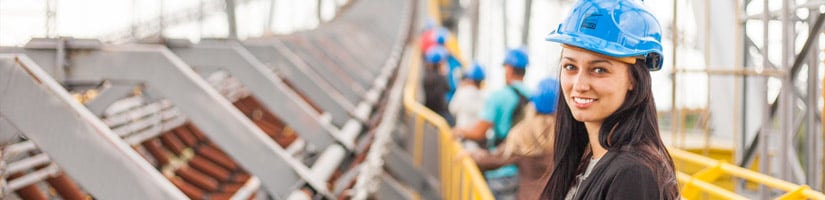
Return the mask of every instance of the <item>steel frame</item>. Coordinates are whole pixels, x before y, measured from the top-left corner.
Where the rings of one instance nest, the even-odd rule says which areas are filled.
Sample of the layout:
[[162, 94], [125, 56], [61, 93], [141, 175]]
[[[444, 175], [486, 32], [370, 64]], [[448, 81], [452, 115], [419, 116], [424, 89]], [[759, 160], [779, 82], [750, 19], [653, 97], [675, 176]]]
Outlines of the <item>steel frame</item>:
[[[71, 70], [66, 81], [84, 83], [112, 80], [141, 83], [146, 85], [148, 89], [168, 99], [210, 138], [246, 169], [259, 178], [268, 192], [277, 198], [283, 198], [305, 182], [322, 195], [332, 197], [323, 181], [313, 174], [313, 169], [306, 166], [299, 160], [294, 158], [256, 126], [179, 58], [163, 46], [155, 45], [135, 45], [129, 46], [102, 47], [97, 49], [68, 49], [71, 55], [68, 61]], [[56, 50], [48, 48], [52, 42], [34, 40], [29, 46], [38, 48], [2, 48], [0, 52], [17, 52], [37, 55], [48, 54], [50, 50], [53, 56]], [[255, 156], [263, 154], [275, 154], [275, 156]], [[84, 176], [82, 173], [74, 176]]]
[[[69, 95], [63, 87], [29, 58], [23, 55], [0, 55], [0, 80], [1, 86], [0, 107], [3, 119], [16, 129], [22, 132], [42, 149], [47, 152], [54, 161], [60, 164], [65, 171], [71, 174], [77, 174], [74, 178], [98, 198], [115, 199], [125, 196], [141, 199], [186, 199], [184, 195], [114, 133], [101, 121]], [[2, 129], [0, 135], [17, 134], [14, 130]], [[128, 185], [131, 187], [108, 187], [112, 185]], [[42, 126], [43, 121], [51, 122], [51, 126]], [[117, 182], [110, 177], [118, 177]]]
[[[407, 38], [409, 19], [401, 17], [401, 23], [389, 23], [391, 18], [376, 18], [366, 12], [348, 12], [339, 17], [343, 22], [329, 24], [310, 34], [298, 35], [305, 44], [298, 46], [272, 38], [262, 39], [264, 50], [274, 50], [285, 58], [274, 62], [291, 64], [294, 69], [277, 69], [272, 73], [270, 67], [284, 67], [264, 64], [249, 46], [235, 40], [205, 41], [199, 44], [182, 46], [140, 45], [107, 46], [93, 40], [58, 39], [54, 40], [33, 40], [24, 48], [0, 47], [0, 60], [12, 55], [27, 58], [35, 70], [40, 70], [35, 82], [49, 79], [48, 89], [17, 89], [10, 96], [15, 98], [44, 93], [59, 93], [57, 99], [64, 104], [71, 104], [71, 110], [56, 113], [61, 116], [72, 115], [72, 111], [84, 115], [73, 120], [78, 123], [57, 124], [62, 127], [94, 125], [97, 134], [78, 136], [73, 139], [93, 138], [86, 142], [97, 148], [118, 148], [125, 156], [107, 154], [110, 150], [84, 151], [94, 155], [106, 154], [109, 160], [99, 162], [105, 169], [120, 167], [118, 172], [130, 175], [134, 182], [159, 182], [139, 185], [147, 188], [133, 188], [98, 180], [121, 175], [100, 176], [88, 171], [78, 171], [85, 159], [76, 159], [76, 152], [61, 146], [51, 147], [64, 137], [31, 140], [39, 145], [44, 142], [50, 148], [42, 148], [75, 177], [83, 177], [80, 183], [98, 198], [117, 198], [130, 193], [112, 192], [119, 188], [142, 194], [130, 196], [145, 199], [182, 199], [187, 198], [132, 149], [128, 145], [157, 135], [157, 131], [188, 119], [242, 166], [254, 175], [240, 193], [245, 196], [262, 183], [266, 192], [278, 199], [297, 194], [297, 190], [307, 185], [324, 198], [334, 198], [325, 183], [355, 146], [355, 141], [366, 124], [374, 121], [370, 116], [394, 73]], [[212, 71], [223, 70], [235, 77], [269, 110], [277, 114], [313, 146], [325, 148], [310, 168], [306, 166], [266, 136], [263, 131], [239, 111], [225, 98], [193, 70]], [[143, 100], [157, 103], [155, 121], [165, 121], [157, 127], [129, 135], [120, 135], [97, 116], [105, 116], [113, 103], [133, 93], [136, 87], [143, 89]], [[34, 127], [42, 120], [32, 120], [23, 123], [26, 127], [21, 129], [19, 119], [36, 119], [22, 109], [36, 107], [36, 102], [4, 101], [0, 105], [19, 107], [11, 112], [3, 109], [3, 115], [13, 115], [0, 117], [0, 134], [6, 142], [21, 134], [31, 137], [44, 137], [38, 131], [55, 127], [51, 126]], [[308, 87], [298, 88], [304, 93], [314, 90], [309, 100], [325, 102], [321, 106], [326, 113], [317, 113], [284, 83], [282, 72], [296, 70], [313, 83]], [[102, 89], [100, 95], [83, 105], [68, 97], [67, 90], [79, 87], [93, 87]], [[406, 1], [375, 1], [370, 4], [355, 4], [354, 9], [369, 10], [376, 6], [412, 4]], [[377, 34], [360, 31], [345, 34], [335, 29], [339, 26], [358, 28], [376, 27], [384, 31]], [[367, 46], [379, 52], [369, 57], [358, 56], [351, 53]], [[9, 76], [0, 76], [0, 81], [14, 80], [24, 74], [19, 72]], [[99, 143], [100, 134], [119, 144]], [[339, 70], [341, 76], [324, 75], [324, 70]], [[41, 154], [36, 162], [48, 162], [52, 161]], [[49, 174], [59, 169], [53, 165], [43, 172]], [[133, 168], [156, 174], [147, 177]], [[56, 155], [52, 155], [57, 147], [64, 149]], [[297, 57], [298, 54], [324, 60]], [[134, 161], [139, 167], [128, 168]], [[65, 144], [82, 144], [71, 142], [61, 141]], [[364, 66], [365, 71], [355, 71]], [[346, 39], [354, 35], [357, 39]], [[27, 67], [26, 73], [33, 74]], [[348, 81], [355, 84], [341, 84]], [[335, 47], [331, 51], [326, 46]]]
[[[708, 25], [704, 26], [706, 51], [723, 49], [731, 45], [708, 41], [711, 31], [724, 34], [735, 33], [737, 42], [742, 48], [733, 59], [737, 60], [730, 74], [742, 78], [736, 80], [732, 90], [736, 91], [735, 104], [732, 109], [740, 112], [733, 117], [732, 123], [716, 123], [716, 126], [727, 126], [734, 123], [735, 160], [742, 167], [749, 167], [756, 155], [761, 155], [760, 169], [762, 173], [795, 183], [806, 184], [820, 191], [825, 190], [823, 167], [824, 142], [821, 127], [821, 114], [814, 111], [817, 107], [820, 93], [818, 72], [821, 62], [818, 56], [820, 48], [818, 45], [825, 21], [825, 15], [821, 14], [819, 8], [825, 5], [825, 1], [812, 0], [800, 3], [788, 0], [782, 0], [781, 8], [770, 10], [768, 1], [743, 0], [734, 2], [736, 26], [717, 27]], [[718, 9], [718, 2], [711, 8], [704, 6], [703, 1], [692, 1], [695, 9], [702, 10], [705, 16], [696, 16], [697, 22], [706, 20], [713, 16], [714, 22], [707, 21], [703, 23], [720, 23], [720, 16], [729, 16], [731, 11]], [[782, 87], [778, 96], [772, 101], [767, 101], [767, 75], [759, 73], [748, 73], [754, 70], [758, 72], [777, 71], [775, 78], [781, 81]], [[781, 40], [778, 47], [773, 47], [770, 35], [780, 34]], [[762, 35], [752, 34], [747, 31], [749, 26], [756, 26], [762, 29]], [[769, 56], [778, 53], [782, 56], [777, 63], [771, 62]], [[807, 36], [794, 32], [801, 26], [807, 27]], [[772, 23], [781, 24], [781, 31], [770, 31]], [[770, 192], [762, 188], [761, 198], [768, 198]], [[795, 45], [802, 38], [805, 42], [797, 52]], [[678, 106], [673, 102], [674, 124]], [[710, 108], [724, 114], [726, 109]], [[796, 149], [804, 149], [802, 157]], [[805, 11], [808, 15], [799, 15], [799, 11]], [[713, 82], [717, 85], [728, 85], [727, 83]], [[677, 31], [675, 31], [673, 40], [677, 41]], [[743, 184], [739, 183], [738, 191], [743, 189]], [[674, 8], [674, 27], [677, 15]], [[713, 74], [709, 69], [701, 73]], [[761, 41], [762, 45], [757, 45], [754, 41]], [[685, 73], [675, 69], [674, 73]], [[718, 39], [720, 35], [714, 35], [714, 39]], [[709, 63], [714, 66], [721, 63]], [[674, 6], [679, 2], [674, 0]]]
[[[819, 79], [816, 75], [821, 63], [818, 56], [818, 52], [811, 49], [820, 49], [817, 42], [822, 33], [825, 20], [825, 15], [820, 14], [819, 7], [825, 5], [824, 1], [809, 1], [799, 4], [793, 1], [783, 0], [781, 10], [769, 11], [767, 1], [763, 2], [762, 12], [754, 15], [762, 18], [743, 17], [742, 26], [747, 26], [747, 21], [762, 21], [763, 31], [762, 46], [757, 47], [751, 43], [746, 43], [745, 50], [745, 62], [750, 62], [754, 57], [749, 50], [752, 46], [761, 50], [763, 68], [777, 67], [773, 69], [784, 70], [786, 75], [782, 77], [782, 88], [776, 102], [768, 108], [769, 118], [763, 123], [772, 123], [777, 119], [779, 123], [777, 131], [772, 131], [769, 124], [763, 125], [759, 135], [761, 141], [772, 141], [765, 137], [769, 134], [777, 135], [779, 143], [763, 142], [755, 142], [751, 145], [759, 145], [760, 151], [764, 155], [775, 149], [775, 158], [769, 159], [767, 164], [778, 168], [778, 171], [767, 171], [763, 167], [762, 172], [795, 183], [806, 184], [818, 190], [823, 190], [822, 142], [822, 133], [817, 130], [821, 121], [820, 115], [812, 110], [818, 106]], [[769, 31], [768, 24], [772, 21], [782, 23], [781, 42], [781, 59], [779, 64], [772, 64], [767, 55], [771, 46], [768, 35], [776, 34]], [[797, 53], [795, 46], [797, 40], [804, 37], [794, 31], [800, 25], [807, 25], [808, 32], [801, 50]], [[745, 0], [742, 7], [745, 11], [754, 6], [752, 0]], [[799, 18], [796, 13], [801, 10], [807, 10], [809, 14], [806, 18]], [[799, 157], [797, 151], [801, 146], [804, 151], [805, 156]], [[749, 33], [743, 32], [745, 38], [754, 39]], [[807, 162], [807, 170], [803, 170], [802, 161]], [[798, 84], [801, 80], [808, 80], [803, 84]]]
[[177, 46], [170, 45], [171, 50], [178, 56], [197, 71], [220, 70], [225, 70], [242, 82], [245, 87], [252, 91], [252, 95], [260, 99], [266, 108], [279, 116], [287, 116], [283, 120], [316, 147], [324, 148], [337, 141], [349, 149], [353, 148], [355, 139], [361, 131], [361, 126], [359, 122], [352, 119], [348, 120], [344, 128], [340, 129], [327, 122], [323, 123], [320, 114], [313, 111], [310, 105], [305, 102], [293, 91], [282, 83], [284, 82], [272, 73], [245, 48], [239, 42], [232, 40], [223, 40], [221, 41], [209, 41], [196, 44]]

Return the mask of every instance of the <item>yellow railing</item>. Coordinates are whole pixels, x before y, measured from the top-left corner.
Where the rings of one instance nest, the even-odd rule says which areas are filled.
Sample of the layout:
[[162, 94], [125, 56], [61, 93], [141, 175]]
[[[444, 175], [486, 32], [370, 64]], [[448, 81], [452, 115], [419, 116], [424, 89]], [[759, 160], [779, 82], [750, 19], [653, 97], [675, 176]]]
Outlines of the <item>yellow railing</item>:
[[483, 200], [494, 199], [492, 194], [489, 189], [475, 162], [470, 158], [466, 156], [459, 157], [459, 153], [463, 152], [461, 144], [455, 140], [450, 128], [445, 119], [416, 101], [416, 91], [418, 91], [421, 60], [420, 59], [420, 52], [417, 48], [411, 52], [407, 82], [404, 89], [403, 103], [407, 113], [412, 115], [414, 122], [414, 143], [413, 158], [416, 165], [421, 166], [423, 154], [424, 128], [425, 123], [429, 123], [437, 129], [439, 145], [439, 155], [426, 155], [429, 156], [439, 156], [439, 166], [441, 181], [441, 190], [443, 199], [481, 199]]
[[677, 178], [682, 186], [681, 193], [684, 198], [691, 199], [697, 199], [702, 192], [718, 198], [731, 199], [748, 199], [710, 183], [713, 182], [721, 176], [725, 174], [740, 178], [786, 192], [784, 195], [777, 198], [781, 200], [792, 199], [818, 199], [825, 200], [825, 194], [811, 189], [806, 185], [798, 185], [769, 176], [722, 161], [718, 161], [703, 156], [678, 149], [670, 148], [669, 151], [675, 162], [685, 162], [706, 167], [695, 174], [689, 175], [682, 172], [677, 172]]

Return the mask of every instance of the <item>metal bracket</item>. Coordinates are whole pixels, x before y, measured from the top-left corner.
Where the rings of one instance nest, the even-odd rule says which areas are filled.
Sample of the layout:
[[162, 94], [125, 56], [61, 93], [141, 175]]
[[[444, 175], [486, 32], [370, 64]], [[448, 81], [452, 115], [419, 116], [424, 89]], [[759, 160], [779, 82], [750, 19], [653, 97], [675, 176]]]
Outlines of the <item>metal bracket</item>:
[[220, 41], [224, 44], [199, 44], [188, 47], [171, 49], [174, 53], [191, 66], [198, 70], [204, 69], [209, 70], [215, 70], [222, 69], [226, 70], [244, 84], [245, 87], [252, 91], [252, 95], [258, 97], [266, 108], [281, 117], [288, 124], [312, 144], [322, 148], [329, 146], [335, 140], [345, 145], [347, 149], [351, 149], [353, 141], [344, 140], [338, 133], [338, 129], [328, 129], [320, 124], [320, 116], [293, 91], [283, 84], [283, 81], [272, 73], [246, 49], [235, 41]]
[[314, 74], [295, 68], [293, 62], [301, 62], [296, 59], [294, 55], [283, 55], [283, 49], [275, 46], [269, 41], [246, 41], [244, 44], [257, 58], [271, 69], [277, 71], [276, 74], [293, 83], [292, 85], [303, 94], [317, 103], [319, 107], [332, 116], [332, 122], [338, 125], [344, 124], [350, 118], [348, 113], [356, 107], [345, 97]]
[[[116, 135], [101, 121], [79, 103], [73, 100], [61, 85], [26, 56], [10, 55], [0, 55], [0, 83], [9, 85], [0, 85], [0, 107], [1, 115], [45, 151], [70, 174], [88, 191], [101, 199], [115, 199], [127, 196], [139, 199], [186, 199], [185, 195], [175, 187]], [[118, 177], [116, 185], [128, 185], [131, 187], [109, 187], [114, 184], [112, 177]], [[42, 126], [43, 121], [51, 122], [50, 126]]]
[[[256, 126], [187, 65], [165, 47], [156, 45], [137, 45], [126, 47], [103, 48], [99, 50], [80, 50], [72, 54], [70, 62], [73, 70], [68, 79], [84, 81], [119, 80], [143, 82], [169, 100], [189, 117], [193, 123], [203, 130], [207, 136], [254, 175], [259, 177], [267, 191], [278, 198], [286, 197], [301, 179], [311, 186], [320, 194], [331, 197], [323, 180], [317, 180], [313, 178], [308, 167], [290, 155]], [[276, 156], [259, 156], [265, 154]]]

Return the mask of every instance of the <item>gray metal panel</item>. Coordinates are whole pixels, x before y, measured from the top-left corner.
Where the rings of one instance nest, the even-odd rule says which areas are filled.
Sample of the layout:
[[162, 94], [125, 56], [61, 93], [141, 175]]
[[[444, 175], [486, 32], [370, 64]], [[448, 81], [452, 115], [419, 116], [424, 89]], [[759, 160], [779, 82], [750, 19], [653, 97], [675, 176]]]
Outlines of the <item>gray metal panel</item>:
[[[0, 113], [0, 145], [6, 145], [11, 144], [18, 141], [18, 136], [22, 134], [18, 129], [11, 124], [8, 120], [3, 117], [2, 113]], [[7, 149], [2, 150], [7, 151]], [[2, 152], [2, 153], [6, 153], [7, 152]]]
[[371, 81], [376, 78], [378, 71], [370, 69], [380, 66], [368, 66], [355, 56], [353, 51], [349, 51], [340, 46], [340, 43], [336, 42], [331, 38], [329, 38], [330, 33], [328, 33], [321, 31], [316, 31], [311, 34], [307, 34], [307, 36], [312, 38], [310, 41], [314, 48], [316, 48], [340, 67], [348, 72], [354, 77], [361, 81], [362, 84], [367, 86], [372, 83]]
[[[0, 57], [0, 93], [0, 109], [3, 119], [9, 120], [13, 126], [22, 131], [43, 150], [82, 186], [97, 198], [106, 199], [121, 199], [125, 197], [137, 199], [186, 199], [185, 195], [176, 188], [127, 144], [112, 132], [106, 125], [80, 104], [71, 98], [62, 86], [30, 60], [24, 56], [17, 57], [6, 55]], [[43, 122], [50, 122], [47, 127]]]
[[[305, 102], [295, 93], [282, 83], [282, 80], [269, 70], [244, 48], [235, 42], [227, 41], [225, 45], [196, 45], [192, 47], [172, 48], [173, 52], [188, 64], [196, 69], [225, 69], [243, 83], [245, 87], [252, 91], [252, 95], [258, 98], [268, 110], [274, 113], [287, 124], [297, 131], [303, 138], [307, 138], [313, 145], [323, 148], [331, 144], [334, 139], [333, 130], [325, 129], [319, 118], [320, 116]], [[346, 145], [348, 149], [352, 147], [352, 141], [345, 141], [337, 139]]]
[[107, 108], [114, 102], [125, 97], [130, 94], [136, 86], [136, 84], [130, 84], [126, 83], [118, 84], [109, 82], [105, 88], [105, 89], [101, 91], [99, 95], [86, 104], [86, 107], [93, 113], [98, 116], [102, 116]]
[[[379, 70], [383, 67], [383, 63], [389, 54], [391, 47], [383, 41], [378, 41], [371, 37], [366, 33], [362, 31], [352, 31], [350, 32], [344, 31], [338, 32], [329, 32], [329, 37], [343, 46], [358, 57], [366, 61], [366, 66], [372, 68], [372, 70]], [[359, 30], [361, 27], [351, 24], [342, 23], [329, 26], [331, 30]]]
[[309, 169], [290, 155], [247, 118], [180, 59], [163, 46], [151, 45], [137, 45], [126, 48], [111, 48], [103, 50], [81, 51], [72, 52], [70, 62], [72, 68], [69, 79], [80, 80], [94, 80], [113, 79], [131, 81], [144, 81], [148, 87], [158, 92], [172, 102], [191, 119], [194, 124], [203, 130], [206, 135], [242, 166], [261, 179], [267, 191], [280, 198], [289, 194], [299, 179], [303, 179], [321, 194], [330, 196], [322, 180], [313, 180], [309, 173]]
[[320, 54], [308, 47], [308, 44], [302, 36], [294, 36], [279, 38], [290, 51], [302, 58], [312, 72], [320, 76], [336, 89], [346, 96], [347, 96], [354, 100], [360, 100], [360, 98], [366, 91], [365, 87], [354, 81], [347, 73], [340, 69], [327, 66], [319, 59]]
[[46, 72], [50, 75], [54, 75], [57, 73], [54, 69], [55, 67], [56, 55], [56, 51], [52, 50], [41, 50], [27, 49], [16, 47], [0, 47], [0, 53], [6, 54], [11, 53], [13, 54], [18, 53], [24, 53], [32, 60], [36, 60], [40, 62], [36, 63]]
[[[425, 169], [415, 166], [412, 160], [412, 156], [396, 145], [392, 145], [390, 148], [390, 154], [383, 157], [385, 158], [386, 170], [400, 181], [411, 187], [422, 195], [426, 199], [437, 199], [441, 196], [438, 188], [440, 188], [435, 177], [424, 172]], [[437, 154], [423, 154], [426, 155], [439, 155]]]
[[261, 62], [278, 71], [280, 77], [291, 82], [294, 87], [311, 99], [326, 112], [328, 112], [332, 115], [334, 123], [338, 124], [349, 118], [349, 113], [355, 109], [354, 103], [349, 100], [330, 86], [313, 74], [308, 74], [293, 66], [295, 63], [291, 61], [277, 49], [279, 48], [267, 42], [265, 43], [258, 41], [255, 42], [246, 42], [246, 46]]
[[[410, 191], [409, 191], [400, 183], [394, 180], [390, 177], [385, 174], [380, 177], [380, 182], [381, 184], [374, 196], [375, 199], [386, 199], [405, 200], [418, 199], [414, 198]], [[441, 199], [437, 196], [427, 195], [428, 197], [425, 199]]]
[[421, 155], [438, 155], [436, 156], [422, 156], [422, 162], [421, 160], [422, 167], [426, 173], [439, 179], [441, 179], [440, 166], [440, 142], [438, 130], [429, 123], [424, 123], [423, 136], [423, 144], [422, 151]]
[[347, 32], [351, 29], [356, 30], [354, 26], [343, 25], [337, 25], [336, 28], [330, 30], [339, 30], [337, 31], [318, 31], [318, 34], [323, 36], [324, 39], [333, 43], [341, 49], [359, 60], [361, 67], [368, 70], [373, 74], [377, 74], [380, 70], [384, 61], [389, 53], [390, 46], [379, 46], [377, 42], [371, 42], [363, 32], [357, 31]]
[[367, 70], [356, 68], [354, 61], [355, 60], [342, 56], [348, 52], [338, 50], [333, 44], [325, 41], [322, 44], [321, 40], [325, 37], [317, 37], [318, 31], [315, 32], [304, 34], [306, 44], [303, 47], [311, 51], [314, 55], [313, 59], [323, 63], [325, 68], [338, 71], [342, 71], [348, 77], [356, 82], [365, 88], [369, 87], [372, 82], [370, 81], [376, 77], [366, 72]]
[[[350, 8], [350, 12], [343, 13], [339, 19], [341, 21], [364, 22], [370, 23], [369, 25], [363, 27], [381, 33], [393, 33], [393, 31], [398, 31], [398, 29], [394, 28], [401, 24], [400, 22], [404, 17], [374, 17], [377, 16], [411, 16], [409, 15], [401, 14], [399, 11], [409, 10], [411, 1], [391, 0], [363, 0], [363, 3], [355, 4]], [[402, 28], [401, 30], [406, 30], [406, 28]], [[395, 37], [393, 35], [389, 37]]]

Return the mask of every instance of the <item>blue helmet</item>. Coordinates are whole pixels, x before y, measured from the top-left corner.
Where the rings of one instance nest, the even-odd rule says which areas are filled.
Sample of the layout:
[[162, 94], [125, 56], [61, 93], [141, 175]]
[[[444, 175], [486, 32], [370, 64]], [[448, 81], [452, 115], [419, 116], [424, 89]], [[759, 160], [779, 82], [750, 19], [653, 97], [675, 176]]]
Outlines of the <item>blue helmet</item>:
[[425, 61], [430, 64], [437, 64], [442, 62], [445, 61], [448, 55], [447, 49], [440, 45], [436, 45], [429, 48], [427, 50], [425, 54]]
[[449, 38], [449, 32], [446, 28], [440, 27], [435, 30], [435, 35], [434, 39], [437, 44], [441, 45], [445, 45], [447, 38]]
[[558, 80], [552, 77], [541, 80], [540, 82], [537, 91], [530, 99], [533, 103], [535, 107], [537, 112], [541, 114], [551, 114], [555, 113], [556, 109], [560, 86]]
[[660, 70], [663, 64], [661, 38], [662, 30], [658, 21], [650, 11], [639, 0], [578, 0], [567, 19], [560, 24], [556, 30], [552, 32], [546, 37], [547, 41], [556, 42], [581, 48], [607, 56], [620, 58], [625, 57], [642, 57], [649, 70], [654, 71]]
[[485, 79], [485, 74], [482, 66], [478, 63], [474, 63], [472, 68], [466, 73], [465, 72], [465, 77], [476, 81], [481, 81]]
[[527, 52], [521, 48], [516, 48], [518, 49], [511, 49], [507, 51], [503, 64], [505, 65], [509, 65], [516, 68], [526, 68], [529, 63], [529, 58]]

